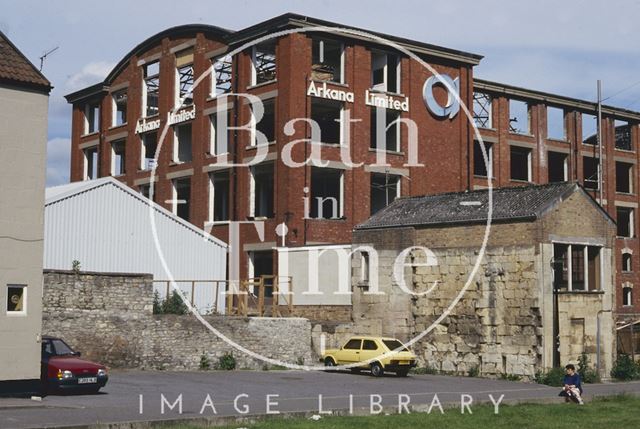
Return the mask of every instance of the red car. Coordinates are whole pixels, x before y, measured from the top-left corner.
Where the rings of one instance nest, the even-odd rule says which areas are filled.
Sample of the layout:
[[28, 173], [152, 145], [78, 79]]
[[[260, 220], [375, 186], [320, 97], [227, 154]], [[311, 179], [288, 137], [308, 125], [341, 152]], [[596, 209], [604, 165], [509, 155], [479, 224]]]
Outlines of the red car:
[[48, 336], [42, 336], [41, 378], [44, 392], [71, 390], [78, 390], [96, 393], [108, 382], [107, 370], [105, 366], [80, 358], [81, 353], [75, 351], [65, 343], [62, 339]]

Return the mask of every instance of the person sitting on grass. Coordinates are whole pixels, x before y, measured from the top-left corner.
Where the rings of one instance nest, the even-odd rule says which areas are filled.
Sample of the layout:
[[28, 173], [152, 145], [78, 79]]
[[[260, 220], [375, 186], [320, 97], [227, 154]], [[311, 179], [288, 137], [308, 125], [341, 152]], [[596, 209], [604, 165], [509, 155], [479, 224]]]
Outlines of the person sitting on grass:
[[569, 402], [572, 401], [579, 404], [585, 404], [581, 397], [583, 391], [581, 383], [580, 375], [575, 371], [575, 365], [569, 364], [565, 366], [566, 374], [563, 379], [563, 389], [559, 395], [565, 397], [565, 402]]

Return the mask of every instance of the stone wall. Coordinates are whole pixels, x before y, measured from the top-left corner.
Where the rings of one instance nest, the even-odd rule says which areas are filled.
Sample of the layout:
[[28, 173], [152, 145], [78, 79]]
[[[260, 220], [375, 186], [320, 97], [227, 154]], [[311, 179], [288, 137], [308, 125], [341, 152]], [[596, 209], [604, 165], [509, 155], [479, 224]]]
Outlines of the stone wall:
[[[205, 354], [213, 365], [224, 354], [233, 352], [238, 368], [262, 368], [265, 363], [235, 349], [208, 329], [192, 315], [153, 315], [152, 280], [151, 275], [80, 273], [61, 271], [46, 271], [44, 277], [43, 318], [43, 334], [60, 336], [90, 359], [94, 359], [112, 367], [145, 369], [192, 370], [199, 368], [201, 356]], [[216, 330], [235, 341], [241, 346], [267, 357], [293, 363], [316, 363], [311, 347], [311, 323], [305, 318], [247, 318], [216, 316], [206, 316], [205, 320]]]

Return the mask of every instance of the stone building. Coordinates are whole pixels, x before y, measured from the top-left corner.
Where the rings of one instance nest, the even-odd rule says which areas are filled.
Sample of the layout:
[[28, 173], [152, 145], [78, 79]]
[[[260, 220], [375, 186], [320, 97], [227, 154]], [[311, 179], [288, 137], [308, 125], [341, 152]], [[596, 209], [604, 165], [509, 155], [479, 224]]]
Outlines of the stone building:
[[[486, 227], [490, 203], [488, 190], [483, 190], [398, 199], [355, 229], [352, 260], [353, 312], [355, 331], [400, 337], [405, 342], [426, 331], [426, 335], [413, 345], [423, 363], [445, 371], [464, 373], [476, 368], [484, 375], [512, 374], [531, 378], [537, 371], [573, 362], [584, 352], [605, 378], [609, 374], [615, 350], [613, 312], [615, 301], [613, 265], [616, 224], [577, 183], [560, 183], [493, 190], [490, 230]], [[488, 231], [487, 242], [483, 249], [483, 239]]]

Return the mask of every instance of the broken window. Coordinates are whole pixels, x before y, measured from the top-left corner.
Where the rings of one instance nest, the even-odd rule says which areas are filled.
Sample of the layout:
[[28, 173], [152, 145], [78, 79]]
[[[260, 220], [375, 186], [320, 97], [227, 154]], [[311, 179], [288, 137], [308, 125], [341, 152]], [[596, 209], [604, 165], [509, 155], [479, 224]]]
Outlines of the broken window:
[[618, 206], [616, 209], [617, 236], [622, 237], [634, 237], [634, 212], [633, 208], [623, 207]]
[[174, 127], [174, 146], [173, 161], [177, 163], [192, 162], [192, 123], [181, 124]]
[[312, 39], [312, 79], [331, 81], [339, 83], [343, 83], [343, 45], [339, 42], [331, 40], [319, 39]]
[[139, 186], [139, 190], [140, 194], [144, 196], [144, 197], [153, 201], [154, 201], [154, 197], [151, 193], [151, 186], [148, 182], [147, 184], [143, 184]]
[[7, 302], [6, 313], [26, 313], [27, 285], [13, 285], [11, 284], [7, 286]]
[[212, 59], [212, 78], [211, 91], [210, 95], [213, 97], [226, 93], [231, 92], [232, 88], [232, 57], [229, 55], [224, 55]]
[[272, 218], [274, 214], [274, 163], [265, 163], [251, 167], [252, 178], [251, 182], [252, 188], [252, 195], [250, 211], [250, 216], [257, 218]]
[[143, 74], [144, 72], [143, 99], [143, 111], [146, 116], [152, 116], [159, 113], [158, 103], [159, 97], [159, 75], [160, 69], [158, 60], [157, 61], [144, 65]]
[[127, 90], [124, 90], [113, 93], [112, 97], [113, 103], [113, 115], [112, 126], [119, 126], [127, 123]]
[[566, 140], [565, 115], [563, 109], [549, 106], [547, 108], [547, 138], [551, 139], [560, 140]]
[[398, 56], [394, 54], [374, 51], [371, 52], [371, 88], [375, 90], [394, 93], [400, 93], [400, 60]]
[[125, 140], [114, 141], [111, 145], [112, 151], [112, 159], [111, 166], [112, 170], [111, 172], [113, 176], [116, 176], [125, 174]]
[[157, 148], [157, 132], [149, 132], [142, 135], [141, 142], [141, 163], [140, 168], [143, 170], [148, 170], [154, 168], [155, 164], [155, 155]]
[[599, 172], [598, 159], [593, 157], [588, 157], [584, 156], [583, 159], [583, 184], [585, 188], [595, 190], [599, 190]]
[[632, 254], [627, 252], [622, 254], [622, 271], [625, 272], [631, 272], [632, 270]]
[[100, 102], [94, 102], [86, 105], [85, 108], [85, 123], [84, 134], [89, 134], [94, 133], [99, 131], [100, 119]]
[[229, 214], [229, 185], [230, 187], [229, 171], [218, 171], [210, 174], [210, 195], [209, 220], [215, 222], [226, 221], [230, 219]]
[[568, 180], [568, 158], [567, 154], [563, 153], [548, 151], [548, 182], [551, 183], [559, 182], [563, 182]]
[[511, 133], [524, 134], [531, 134], [530, 119], [530, 107], [527, 102], [519, 100], [509, 99], [509, 129]]
[[483, 155], [482, 146], [479, 141], [474, 141], [474, 175], [482, 177], [488, 177], [489, 168], [487, 167], [492, 167], [493, 163], [493, 143], [484, 142], [484, 146], [487, 158], [487, 163], [486, 163]]
[[194, 78], [193, 57], [194, 59], [193, 49], [186, 49], [176, 54], [176, 93], [175, 106], [187, 106], [193, 104], [193, 92]]
[[339, 101], [316, 98], [311, 98], [311, 118], [319, 127], [321, 134], [319, 137], [322, 143], [331, 144], [341, 144], [341, 122], [343, 103]]
[[265, 41], [253, 47], [252, 76], [252, 85], [256, 85], [267, 82], [274, 81], [276, 78], [276, 39], [270, 39], [272, 40]]
[[632, 296], [632, 288], [628, 286], [624, 287], [623, 287], [622, 291], [623, 291], [622, 295], [623, 299], [623, 306], [631, 306], [633, 305]]
[[84, 158], [84, 180], [92, 180], [98, 178], [99, 157], [98, 156], [98, 146], [92, 146], [94, 147], [87, 148], [83, 150]]
[[173, 185], [173, 189], [172, 212], [179, 217], [188, 222], [190, 218], [190, 204], [191, 182], [190, 178], [179, 178], [172, 181]]
[[370, 122], [371, 126], [370, 133], [371, 138], [370, 147], [373, 149], [400, 152], [400, 112], [395, 110], [373, 107], [371, 107], [371, 117]]
[[318, 219], [334, 219], [341, 218], [343, 214], [343, 188], [342, 184], [343, 178], [343, 172], [340, 170], [328, 168], [312, 167], [311, 174], [311, 217]]
[[629, 194], [633, 193], [633, 164], [622, 162], [615, 162], [616, 170], [616, 192], [621, 193], [625, 193]]
[[492, 129], [492, 98], [489, 94], [481, 92], [474, 92], [473, 97], [473, 114], [475, 125], [480, 128]]
[[570, 244], [554, 243], [553, 274], [554, 290], [583, 291], [593, 291], [601, 289], [601, 247]]
[[584, 144], [594, 145], [598, 145], [597, 126], [597, 116], [590, 114], [582, 113], [581, 117], [582, 127], [582, 139]]
[[371, 173], [370, 196], [370, 214], [372, 215], [387, 206], [397, 198], [400, 196], [400, 176], [382, 173]]
[[510, 146], [510, 160], [511, 180], [530, 181], [532, 180], [532, 150], [528, 148], [517, 146]]
[[[263, 109], [263, 116], [258, 122], [252, 111], [252, 120], [256, 131], [260, 132], [266, 138], [266, 142], [269, 143], [275, 142], [275, 99], [270, 99], [262, 101]], [[259, 141], [258, 136], [256, 135], [252, 145], [257, 145]]]
[[633, 149], [631, 138], [631, 129], [630, 124], [626, 121], [618, 120], [614, 120], [615, 132], [615, 148], [621, 150], [632, 151]]

